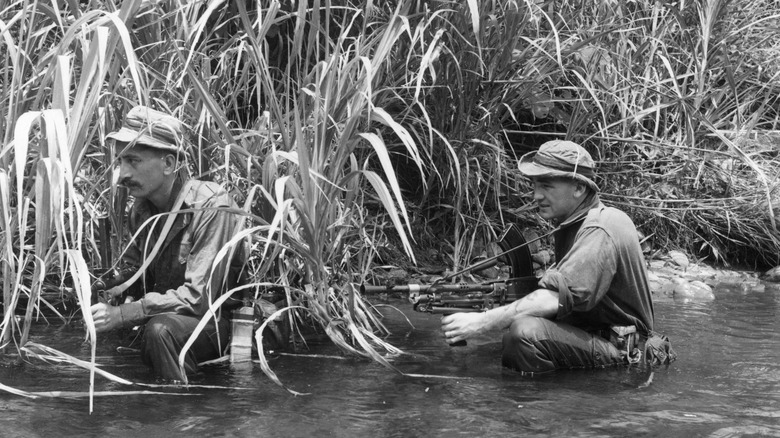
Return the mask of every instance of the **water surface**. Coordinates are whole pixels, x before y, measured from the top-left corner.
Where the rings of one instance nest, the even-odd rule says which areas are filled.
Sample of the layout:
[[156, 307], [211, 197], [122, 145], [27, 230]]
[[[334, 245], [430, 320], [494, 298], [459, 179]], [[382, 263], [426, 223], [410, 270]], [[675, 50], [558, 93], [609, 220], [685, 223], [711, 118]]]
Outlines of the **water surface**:
[[[458, 349], [445, 345], [438, 330], [438, 317], [413, 312], [408, 304], [395, 302], [415, 326], [413, 330], [397, 312], [387, 310], [386, 323], [394, 332], [388, 340], [409, 353], [394, 361], [402, 372], [451, 377], [406, 377], [366, 360], [279, 356], [270, 359], [271, 367], [290, 388], [310, 395], [294, 397], [271, 382], [256, 365], [250, 370], [211, 369], [195, 378], [194, 383], [229, 388], [164, 388], [165, 395], [132, 395], [95, 398], [95, 410], [90, 416], [87, 398], [28, 399], [5, 393], [0, 394], [0, 436], [113, 436], [325, 436], [433, 437], [442, 436], [575, 436], [580, 437], [657, 436], [713, 437], [780, 436], [780, 290], [774, 285], [746, 291], [736, 284], [723, 284], [715, 289], [716, 301], [704, 303], [688, 303], [656, 300], [656, 329], [669, 335], [680, 358], [673, 365], [648, 372], [635, 369], [568, 371], [530, 377], [500, 367], [500, 339], [482, 339]], [[0, 383], [28, 391], [88, 391], [88, 376], [82, 369], [33, 361], [23, 367], [0, 367]], [[111, 372], [135, 382], [156, 383], [135, 354], [115, 354], [116, 339], [101, 340], [98, 362]], [[81, 343], [84, 331], [76, 327], [36, 326], [36, 341], [86, 359], [89, 347]], [[97, 378], [97, 391], [141, 391], [147, 388], [124, 386]], [[315, 352], [333, 354], [333, 347], [323, 346]]]

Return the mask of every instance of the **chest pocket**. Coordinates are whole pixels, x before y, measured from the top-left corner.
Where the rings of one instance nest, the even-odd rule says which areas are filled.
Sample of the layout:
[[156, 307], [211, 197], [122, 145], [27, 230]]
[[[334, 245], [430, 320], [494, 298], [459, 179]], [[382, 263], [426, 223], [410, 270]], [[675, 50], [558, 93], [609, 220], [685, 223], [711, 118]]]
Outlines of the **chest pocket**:
[[180, 264], [186, 264], [189, 256], [192, 249], [192, 243], [191, 234], [189, 230], [185, 230], [183, 234], [179, 249], [178, 260]]

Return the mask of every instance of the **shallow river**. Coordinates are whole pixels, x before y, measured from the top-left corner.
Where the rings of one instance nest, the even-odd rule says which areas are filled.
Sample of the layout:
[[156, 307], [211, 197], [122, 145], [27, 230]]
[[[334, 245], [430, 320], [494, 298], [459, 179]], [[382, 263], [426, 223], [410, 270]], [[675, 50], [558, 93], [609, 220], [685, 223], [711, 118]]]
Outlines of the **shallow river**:
[[[270, 359], [271, 367], [288, 387], [311, 395], [292, 396], [265, 377], [257, 364], [251, 370], [211, 369], [196, 378], [193, 383], [223, 388], [155, 389], [123, 386], [97, 377], [96, 391], [158, 391], [166, 393], [98, 397], [90, 416], [88, 398], [47, 398], [31, 399], [0, 392], [0, 436], [48, 437], [183, 436], [378, 436], [382, 437], [491, 436], [575, 436], [586, 437], [661, 436], [710, 437], [780, 436], [780, 289], [773, 285], [757, 291], [742, 291], [738, 285], [720, 285], [715, 291], [717, 300], [706, 303], [656, 302], [656, 329], [669, 335], [680, 358], [670, 366], [650, 372], [628, 369], [559, 372], [542, 376], [526, 377], [500, 367], [500, 343], [482, 339], [458, 349], [445, 345], [438, 331], [438, 317], [412, 312], [409, 304], [398, 304], [416, 327], [413, 331], [398, 313], [387, 311], [386, 323], [394, 332], [389, 341], [409, 353], [394, 362], [402, 372], [451, 377], [405, 377], [367, 360], [280, 356]], [[34, 361], [22, 367], [0, 367], [0, 383], [27, 391], [88, 391], [88, 373], [78, 368]], [[99, 361], [111, 372], [136, 382], [155, 383], [136, 356], [115, 354], [110, 338], [99, 345]], [[37, 327], [36, 341], [86, 359], [89, 349], [81, 343], [84, 331], [77, 327]]]

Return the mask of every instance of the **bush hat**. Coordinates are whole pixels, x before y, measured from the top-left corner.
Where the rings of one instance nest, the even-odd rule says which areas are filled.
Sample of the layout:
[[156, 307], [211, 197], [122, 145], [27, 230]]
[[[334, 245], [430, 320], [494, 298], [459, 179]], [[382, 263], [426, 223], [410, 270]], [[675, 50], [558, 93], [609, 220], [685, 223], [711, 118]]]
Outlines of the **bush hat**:
[[521, 157], [518, 164], [519, 171], [526, 177], [559, 177], [575, 179], [584, 183], [595, 191], [599, 191], [598, 185], [593, 181], [595, 164], [590, 154], [578, 144], [570, 141], [558, 140], [552, 140], [541, 145], [538, 151], [530, 152]]
[[107, 138], [130, 144], [134, 143], [179, 154], [184, 152], [182, 123], [176, 118], [168, 114], [143, 106], [136, 106], [126, 114], [120, 130], [108, 134]]

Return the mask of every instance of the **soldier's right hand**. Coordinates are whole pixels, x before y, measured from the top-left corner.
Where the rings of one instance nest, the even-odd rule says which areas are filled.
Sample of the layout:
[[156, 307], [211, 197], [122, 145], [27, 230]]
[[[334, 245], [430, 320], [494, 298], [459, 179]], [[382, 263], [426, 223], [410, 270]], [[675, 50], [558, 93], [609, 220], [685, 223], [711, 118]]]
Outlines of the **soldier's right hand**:
[[119, 287], [121, 286], [115, 286], [103, 292], [107, 302], [112, 305], [118, 305], [124, 303], [129, 303], [133, 301], [132, 297], [128, 295], [124, 300], [122, 296], [125, 290]]

